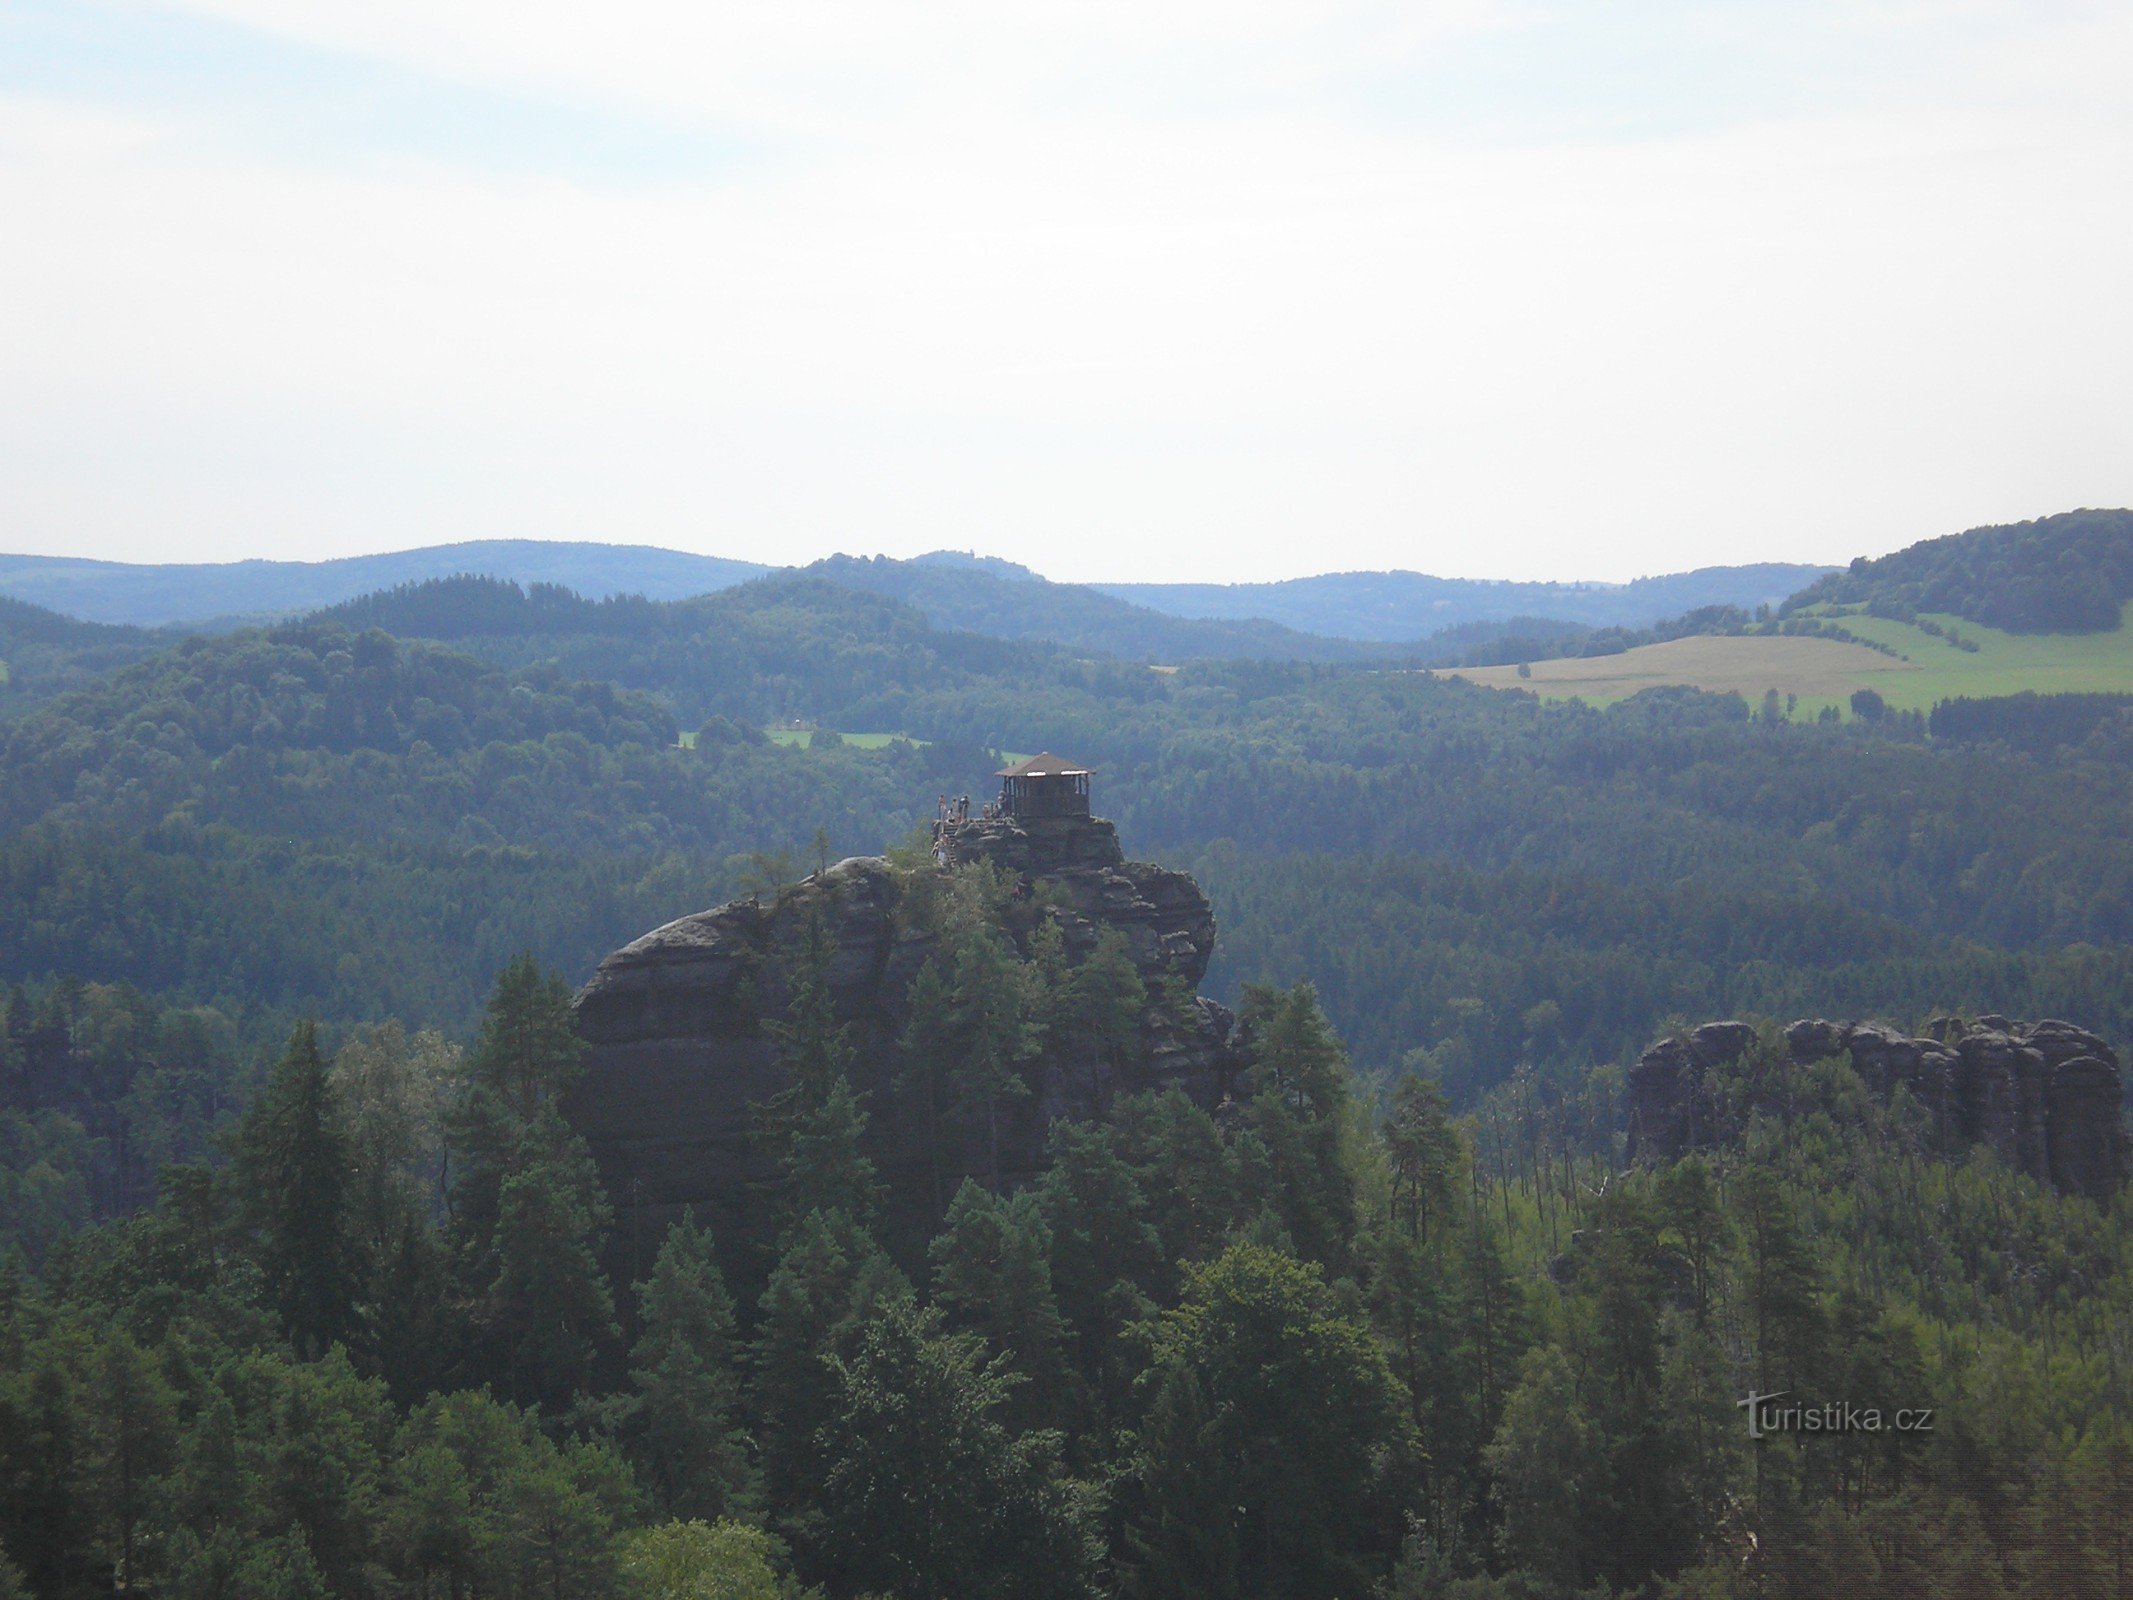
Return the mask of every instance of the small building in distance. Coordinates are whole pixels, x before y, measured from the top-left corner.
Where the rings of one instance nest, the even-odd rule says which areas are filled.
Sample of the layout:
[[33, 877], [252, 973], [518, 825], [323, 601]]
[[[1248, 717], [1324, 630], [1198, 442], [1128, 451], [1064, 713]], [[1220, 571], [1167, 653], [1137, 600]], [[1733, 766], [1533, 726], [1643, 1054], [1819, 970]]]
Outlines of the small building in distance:
[[1019, 764], [1005, 768], [996, 774], [1002, 781], [997, 813], [1020, 820], [1042, 817], [1087, 817], [1091, 816], [1090, 783], [1093, 772], [1046, 751]]

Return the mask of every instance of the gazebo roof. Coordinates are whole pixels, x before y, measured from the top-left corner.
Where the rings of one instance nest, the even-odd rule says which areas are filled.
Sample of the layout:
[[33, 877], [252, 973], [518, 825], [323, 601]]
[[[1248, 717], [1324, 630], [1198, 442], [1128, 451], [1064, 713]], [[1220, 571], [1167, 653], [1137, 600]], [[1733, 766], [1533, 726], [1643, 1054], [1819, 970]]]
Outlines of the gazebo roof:
[[1002, 778], [1014, 778], [1060, 776], [1091, 776], [1090, 770], [1045, 751], [1021, 763], [1001, 770], [995, 775]]

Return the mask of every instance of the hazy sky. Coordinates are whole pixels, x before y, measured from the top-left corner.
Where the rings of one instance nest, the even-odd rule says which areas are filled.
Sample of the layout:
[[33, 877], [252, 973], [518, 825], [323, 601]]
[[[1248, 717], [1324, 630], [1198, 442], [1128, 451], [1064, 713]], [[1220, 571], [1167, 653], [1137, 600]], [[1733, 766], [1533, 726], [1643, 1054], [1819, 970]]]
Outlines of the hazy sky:
[[0, 549], [158, 560], [337, 555], [479, 536], [590, 537], [781, 561], [972, 546], [1065, 578], [1255, 578], [1388, 565], [1465, 576], [1620, 578], [1723, 561], [1846, 558], [1973, 525], [2133, 497], [2133, 6], [2032, 1], [1218, 3], [520, 0], [213, 0], [161, 4], [0, 2]]

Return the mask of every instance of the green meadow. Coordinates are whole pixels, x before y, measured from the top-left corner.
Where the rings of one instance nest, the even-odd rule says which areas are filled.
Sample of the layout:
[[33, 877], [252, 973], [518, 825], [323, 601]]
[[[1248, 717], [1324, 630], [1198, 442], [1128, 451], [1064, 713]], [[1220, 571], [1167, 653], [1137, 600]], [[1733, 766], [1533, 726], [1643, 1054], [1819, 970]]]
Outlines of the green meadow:
[[1929, 620], [1979, 647], [1975, 652], [1962, 650], [1909, 624], [1859, 614], [1832, 618], [1859, 638], [1892, 647], [1908, 658], [1909, 671], [1876, 676], [1873, 685], [1894, 708], [1928, 710], [1939, 701], [1962, 696], [1982, 698], [2032, 691], [2039, 693], [2101, 692], [2133, 693], [2133, 627], [2123, 613], [2120, 629], [2105, 634], [2010, 634], [1952, 616], [1931, 616]]
[[[900, 741], [922, 746], [929, 742], [898, 733], [878, 732], [839, 732], [838, 736], [847, 747], [872, 750], [881, 749]], [[763, 730], [769, 742], [790, 748], [811, 748], [818, 733], [833, 731], [804, 728], [770, 727]], [[695, 731], [682, 731], [677, 742], [684, 748], [694, 748], [698, 739]], [[4, 675], [0, 675], [0, 683], [4, 683]]]
[[[889, 732], [837, 732], [846, 746], [863, 749], [880, 749], [899, 741], [922, 745], [928, 741], [909, 739], [906, 735]], [[796, 748], [811, 748], [817, 736], [834, 730], [767, 728], [765, 732], [772, 742]]]
[[1658, 685], [1683, 685], [1741, 695], [1753, 705], [1771, 688], [1789, 697], [1793, 716], [1810, 719], [1830, 705], [1849, 715], [1850, 694], [1871, 687], [1893, 709], [1927, 711], [1941, 701], [1957, 697], [1988, 698], [2030, 691], [2041, 693], [2096, 692], [2133, 693], [2133, 624], [2124, 620], [2115, 632], [2087, 634], [2011, 634], [1948, 615], [1925, 618], [1978, 647], [1967, 651], [1913, 624], [1817, 608], [1802, 614], [1826, 616], [1859, 639], [1895, 650], [1896, 658], [1851, 643], [1798, 636], [1693, 636], [1597, 658], [1567, 658], [1533, 663], [1523, 678], [1514, 667], [1460, 669], [1455, 675], [1492, 687], [1519, 689], [1549, 698], [1574, 698], [1605, 705]]

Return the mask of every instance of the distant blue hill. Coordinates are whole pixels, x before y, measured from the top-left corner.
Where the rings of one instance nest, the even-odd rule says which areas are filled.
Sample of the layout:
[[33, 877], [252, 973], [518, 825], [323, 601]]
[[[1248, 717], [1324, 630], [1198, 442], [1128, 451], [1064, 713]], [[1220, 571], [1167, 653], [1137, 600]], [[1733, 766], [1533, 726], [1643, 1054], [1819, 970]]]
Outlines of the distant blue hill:
[[1833, 569], [1827, 566], [1766, 563], [1702, 569], [1619, 584], [1450, 579], [1403, 571], [1338, 573], [1269, 583], [1092, 584], [1100, 592], [1173, 616], [1212, 620], [1262, 619], [1299, 632], [1378, 642], [1412, 641], [1470, 624], [1521, 618], [1573, 622], [1589, 627], [1639, 628], [1710, 605], [1774, 606]]
[[[1641, 628], [1704, 606], [1776, 604], [1833, 568], [1785, 564], [1721, 567], [1621, 584], [1512, 582], [1437, 578], [1409, 572], [1343, 573], [1261, 584], [1056, 584], [1015, 563], [970, 552], [938, 551], [907, 562], [835, 556], [807, 570], [829, 581], [905, 600], [940, 626], [1014, 638], [1044, 638], [1075, 647], [1158, 661], [1233, 656], [1336, 661], [1368, 658], [1479, 624], [1558, 622], [1589, 628]], [[668, 601], [719, 591], [778, 570], [754, 563], [641, 546], [493, 539], [319, 562], [257, 560], [222, 564], [143, 565], [60, 557], [0, 555], [0, 593], [74, 618], [139, 626], [231, 624], [303, 614], [378, 592], [460, 575], [557, 586], [592, 600], [631, 594]]]
[[1053, 583], [1013, 563], [944, 552], [911, 560], [834, 555], [803, 570], [840, 587], [896, 599], [923, 614], [933, 627], [1006, 639], [1038, 639], [1079, 650], [1126, 659], [1170, 663], [1209, 659], [1250, 659], [1343, 662], [1375, 660], [1401, 653], [1400, 647], [1311, 634], [1257, 619], [1228, 620], [1184, 618], [1117, 598], [1089, 586]]
[[681, 599], [726, 588], [772, 571], [764, 565], [651, 547], [526, 540], [489, 540], [316, 562], [255, 560], [230, 563], [147, 565], [47, 556], [0, 555], [0, 593], [88, 621], [149, 626], [282, 616], [310, 611], [404, 584], [464, 574], [562, 586], [590, 599], [637, 593], [653, 599]]

